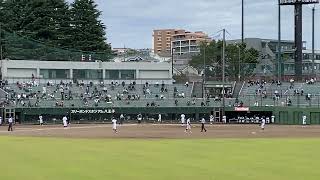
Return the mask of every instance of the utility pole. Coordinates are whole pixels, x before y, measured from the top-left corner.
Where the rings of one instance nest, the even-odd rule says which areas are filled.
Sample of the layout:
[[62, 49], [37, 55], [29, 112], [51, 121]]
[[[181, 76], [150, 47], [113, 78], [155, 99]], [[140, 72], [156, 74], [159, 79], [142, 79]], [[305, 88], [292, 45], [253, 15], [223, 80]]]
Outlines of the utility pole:
[[2, 25], [0, 22], [0, 60], [4, 59], [3, 58], [2, 45]]
[[203, 94], [202, 92], [203, 96], [203, 99], [205, 99], [205, 90], [206, 76], [206, 44], [204, 44], [204, 53], [203, 64], [204, 68], [203, 75], [203, 90], [202, 88]]
[[238, 80], [240, 83], [241, 79], [241, 50], [239, 45], [237, 45], [238, 49], [238, 62], [239, 60], [238, 64], [239, 68], [238, 66]]
[[315, 25], [314, 27], [315, 23], [315, 4], [312, 9], [312, 74], [313, 76], [317, 75], [315, 73]]
[[241, 35], [242, 39], [241, 38], [242, 42], [243, 45], [244, 41], [244, 0], [242, 0], [242, 7], [241, 5], [242, 9], [242, 17], [241, 15], [242, 19], [242, 30], [241, 28], [242, 37]]
[[222, 98], [223, 102], [223, 111], [222, 116], [226, 115], [225, 114], [225, 31], [227, 30], [223, 29], [223, 42], [222, 57], [222, 81], [223, 85], [222, 92], [223, 100]]
[[172, 65], [171, 70], [172, 76], [173, 78], [174, 72], [174, 68], [173, 70], [174, 66], [174, 52], [173, 43], [171, 43], [171, 67]]
[[282, 0], [278, 0], [278, 50], [277, 48], [278, 53], [277, 54], [278, 56], [277, 61], [278, 59], [277, 72], [277, 76], [279, 82], [281, 79], [281, 56], [282, 52], [280, 51], [282, 51], [281, 44], [281, 8], [280, 1]]

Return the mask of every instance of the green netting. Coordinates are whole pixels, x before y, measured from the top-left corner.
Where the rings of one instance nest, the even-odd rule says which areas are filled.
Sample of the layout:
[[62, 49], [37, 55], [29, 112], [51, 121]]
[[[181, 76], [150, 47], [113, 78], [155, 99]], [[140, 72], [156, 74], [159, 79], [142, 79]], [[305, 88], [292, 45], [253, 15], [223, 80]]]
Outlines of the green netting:
[[108, 61], [112, 58], [112, 54], [109, 52], [90, 52], [74, 50], [65, 48], [57, 47], [50, 45], [44, 44], [46, 43], [41, 42], [21, 36], [15, 32], [10, 32], [6, 30], [2, 29], [1, 38], [1, 42], [3, 53], [3, 58], [15, 60], [23, 60], [27, 59], [49, 61], [83, 61], [81, 60], [90, 61]]

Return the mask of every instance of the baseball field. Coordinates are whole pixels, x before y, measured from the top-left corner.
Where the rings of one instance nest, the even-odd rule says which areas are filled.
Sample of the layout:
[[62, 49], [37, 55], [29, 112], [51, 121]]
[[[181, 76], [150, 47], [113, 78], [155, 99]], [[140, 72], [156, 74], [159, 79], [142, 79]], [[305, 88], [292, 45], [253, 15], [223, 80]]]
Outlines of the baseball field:
[[[310, 180], [318, 180], [320, 176], [320, 152], [320, 127], [305, 128], [288, 126], [284, 127], [273, 126], [262, 133], [256, 126], [224, 126], [208, 127], [208, 134], [201, 134], [198, 127], [193, 127], [193, 134], [185, 134], [182, 127], [176, 126], [124, 126], [119, 129], [119, 134], [113, 134], [109, 126], [72, 127], [68, 129], [57, 127], [16, 127], [14, 132], [6, 132], [5, 127], [0, 128], [0, 154], [1, 159], [0, 180], [98, 180], [102, 179], [119, 180], [126, 180], [130, 179], [137, 180], [193, 180], [197, 179], [214, 180], [297, 180], [305, 179]], [[219, 134], [227, 134], [233, 132], [232, 136], [219, 136]], [[77, 134], [88, 133], [88, 136], [77, 136]], [[278, 131], [288, 131], [281, 135]], [[247, 138], [243, 135], [247, 131]]]

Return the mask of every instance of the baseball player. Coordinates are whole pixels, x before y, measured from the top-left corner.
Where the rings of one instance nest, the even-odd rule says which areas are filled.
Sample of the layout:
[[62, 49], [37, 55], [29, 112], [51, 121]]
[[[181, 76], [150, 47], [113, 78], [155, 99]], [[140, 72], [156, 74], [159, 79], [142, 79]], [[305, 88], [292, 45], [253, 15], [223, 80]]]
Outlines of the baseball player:
[[305, 126], [307, 125], [307, 119], [306, 115], [303, 115], [302, 118], [302, 125]]
[[158, 122], [161, 123], [162, 121], [162, 115], [160, 113], [158, 116]]
[[268, 117], [266, 117], [266, 123], [269, 124], [270, 124], [270, 118]]
[[271, 123], [275, 123], [275, 116], [271, 116]]
[[227, 122], [227, 117], [225, 116], [222, 117], [222, 121], [225, 125]]
[[122, 115], [121, 113], [120, 118], [119, 124], [122, 125], [125, 118], [123, 114]]
[[0, 126], [2, 126], [2, 117], [0, 115]]
[[43, 126], [43, 119], [42, 115], [39, 115], [39, 120], [40, 126]]
[[8, 131], [13, 131], [13, 118], [10, 116], [8, 120], [9, 126], [8, 127]]
[[212, 115], [210, 115], [210, 124], [212, 125], [214, 121], [214, 116]]
[[114, 132], [114, 133], [118, 133], [117, 128], [117, 121], [114, 117], [112, 120], [113, 126], [112, 124], [112, 128]]
[[261, 130], [264, 131], [265, 127], [266, 120], [264, 119], [266, 118], [262, 118], [261, 123]]
[[203, 117], [201, 121], [201, 132], [203, 132], [203, 131], [207, 132], [206, 128], [205, 127], [205, 118]]
[[185, 115], [183, 114], [181, 114], [181, 126], [184, 126], [185, 122]]
[[65, 115], [62, 119], [64, 128], [67, 128], [68, 126], [68, 120], [66, 116]]
[[189, 133], [187, 132], [192, 133], [191, 130], [191, 121], [189, 117], [187, 120], [185, 133], [186, 132], [187, 133]]
[[140, 114], [139, 113], [137, 117], [138, 123], [139, 124], [141, 124], [142, 119], [142, 115]]

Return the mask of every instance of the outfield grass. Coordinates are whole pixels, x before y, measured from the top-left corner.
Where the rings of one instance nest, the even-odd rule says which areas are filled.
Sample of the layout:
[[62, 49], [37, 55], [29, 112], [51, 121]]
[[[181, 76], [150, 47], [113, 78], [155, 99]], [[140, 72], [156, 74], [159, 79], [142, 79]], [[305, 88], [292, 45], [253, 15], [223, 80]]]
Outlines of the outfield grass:
[[0, 180], [130, 180], [210, 180], [302, 180], [318, 180], [320, 176], [320, 139], [301, 139], [297, 140], [289, 139], [219, 140], [97, 140], [54, 139], [48, 138], [22, 138], [0, 137], [0, 151], [1, 157]]

